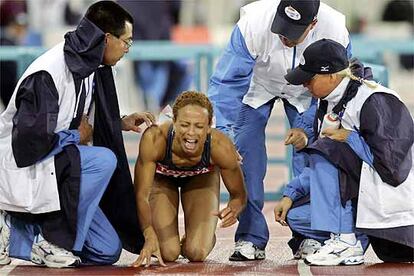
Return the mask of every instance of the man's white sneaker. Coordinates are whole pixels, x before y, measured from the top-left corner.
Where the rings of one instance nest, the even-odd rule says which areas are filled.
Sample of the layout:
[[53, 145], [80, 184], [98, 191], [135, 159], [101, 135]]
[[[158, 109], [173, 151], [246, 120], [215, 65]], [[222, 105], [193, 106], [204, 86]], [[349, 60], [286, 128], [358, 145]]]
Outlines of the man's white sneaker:
[[294, 255], [294, 259], [305, 259], [306, 257], [315, 253], [322, 247], [321, 243], [316, 240], [312, 239], [304, 239], [301, 243], [298, 249]]
[[309, 265], [329, 266], [333, 266], [341, 264], [346, 265], [356, 265], [364, 263], [364, 253], [360, 241], [357, 241], [355, 245], [351, 245], [347, 243], [340, 240], [339, 236], [335, 235], [331, 235], [331, 239], [327, 240], [324, 245], [315, 253], [306, 257], [304, 262]]
[[80, 258], [72, 254], [73, 253], [50, 243], [45, 240], [41, 241], [33, 244], [31, 256], [31, 261], [36, 264], [41, 265], [45, 265], [48, 267], [55, 268], [74, 267], [79, 266], [81, 262]]
[[260, 249], [255, 245], [252, 242], [240, 240], [236, 242], [235, 246], [235, 250], [234, 252], [229, 258], [230, 261], [242, 261], [257, 260], [261, 260], [265, 259], [265, 251], [261, 249]]
[[4, 211], [0, 210], [0, 265], [5, 265], [10, 264], [11, 260], [9, 256], [10, 233], [10, 227], [11, 226], [7, 225], [6, 219], [7, 213]]

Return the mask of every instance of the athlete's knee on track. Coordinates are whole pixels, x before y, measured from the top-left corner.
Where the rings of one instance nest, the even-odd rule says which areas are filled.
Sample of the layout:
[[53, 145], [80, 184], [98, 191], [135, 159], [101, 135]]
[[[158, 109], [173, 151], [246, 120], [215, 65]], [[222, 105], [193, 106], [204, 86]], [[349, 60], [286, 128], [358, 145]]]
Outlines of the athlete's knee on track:
[[181, 252], [181, 248], [179, 244], [175, 245], [161, 246], [161, 254], [164, 261], [171, 262], [177, 260]]
[[205, 261], [205, 260], [210, 253], [212, 248], [211, 243], [211, 241], [207, 242], [197, 242], [189, 243], [187, 242], [182, 248], [184, 256], [190, 261], [193, 262], [201, 262]]
[[211, 250], [207, 249], [209, 248], [198, 247], [198, 245], [188, 245], [190, 246], [185, 246], [185, 250], [183, 247], [184, 254], [186, 258], [190, 261], [195, 262], [201, 262], [205, 260], [209, 254]]

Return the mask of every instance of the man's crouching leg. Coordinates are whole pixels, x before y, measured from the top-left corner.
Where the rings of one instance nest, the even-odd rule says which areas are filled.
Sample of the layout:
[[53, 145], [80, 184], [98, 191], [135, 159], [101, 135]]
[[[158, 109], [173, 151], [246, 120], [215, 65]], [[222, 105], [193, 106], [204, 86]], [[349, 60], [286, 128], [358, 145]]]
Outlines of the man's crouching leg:
[[121, 242], [115, 230], [102, 211], [99, 207], [99, 203], [108, 185], [114, 171], [116, 167], [117, 161], [116, 157], [111, 150], [101, 147], [94, 147], [78, 146], [81, 159], [81, 180], [78, 211], [77, 236], [73, 249], [78, 252], [83, 264], [106, 265], [115, 263], [119, 259], [122, 249]]
[[78, 255], [82, 258], [82, 264], [101, 265], [109, 265], [113, 264], [119, 260], [122, 250], [122, 245], [120, 240], [116, 232], [100, 208], [98, 208], [93, 219], [88, 232], [84, 245], [82, 252]]

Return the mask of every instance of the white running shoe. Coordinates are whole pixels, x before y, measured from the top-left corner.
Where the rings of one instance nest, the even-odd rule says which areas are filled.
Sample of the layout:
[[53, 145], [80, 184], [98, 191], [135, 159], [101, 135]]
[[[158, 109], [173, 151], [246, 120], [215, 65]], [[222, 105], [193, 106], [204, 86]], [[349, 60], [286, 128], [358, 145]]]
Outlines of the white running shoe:
[[328, 266], [335, 266], [340, 264], [347, 265], [356, 265], [364, 263], [364, 252], [362, 247], [360, 241], [357, 241], [355, 245], [352, 245], [340, 240], [339, 236], [331, 234], [331, 239], [327, 240], [324, 245], [315, 253], [306, 257], [304, 262], [309, 265]]
[[10, 232], [10, 226], [6, 224], [6, 219], [7, 213], [4, 211], [0, 210], [0, 265], [6, 265], [10, 264], [11, 260], [9, 256]]
[[312, 239], [304, 239], [301, 243], [298, 249], [294, 255], [294, 259], [304, 259], [308, 256], [313, 254], [319, 250], [322, 246], [321, 243], [316, 240]]
[[231, 256], [229, 258], [230, 261], [242, 261], [257, 260], [261, 260], [265, 259], [265, 250], [259, 248], [251, 242], [247, 241], [240, 240], [236, 242], [235, 246], [235, 250]]
[[45, 265], [48, 267], [55, 268], [74, 267], [79, 266], [81, 262], [80, 258], [76, 256], [71, 252], [50, 243], [45, 240], [41, 241], [33, 244], [31, 256], [31, 261], [36, 264], [41, 265]]

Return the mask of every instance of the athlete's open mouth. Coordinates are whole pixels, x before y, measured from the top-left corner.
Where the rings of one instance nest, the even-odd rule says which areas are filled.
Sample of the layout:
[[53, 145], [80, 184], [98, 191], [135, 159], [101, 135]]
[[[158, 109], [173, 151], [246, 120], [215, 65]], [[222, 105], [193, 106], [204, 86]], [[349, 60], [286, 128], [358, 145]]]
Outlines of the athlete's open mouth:
[[196, 148], [197, 140], [195, 139], [184, 139], [184, 144], [186, 149], [190, 150], [194, 150]]

